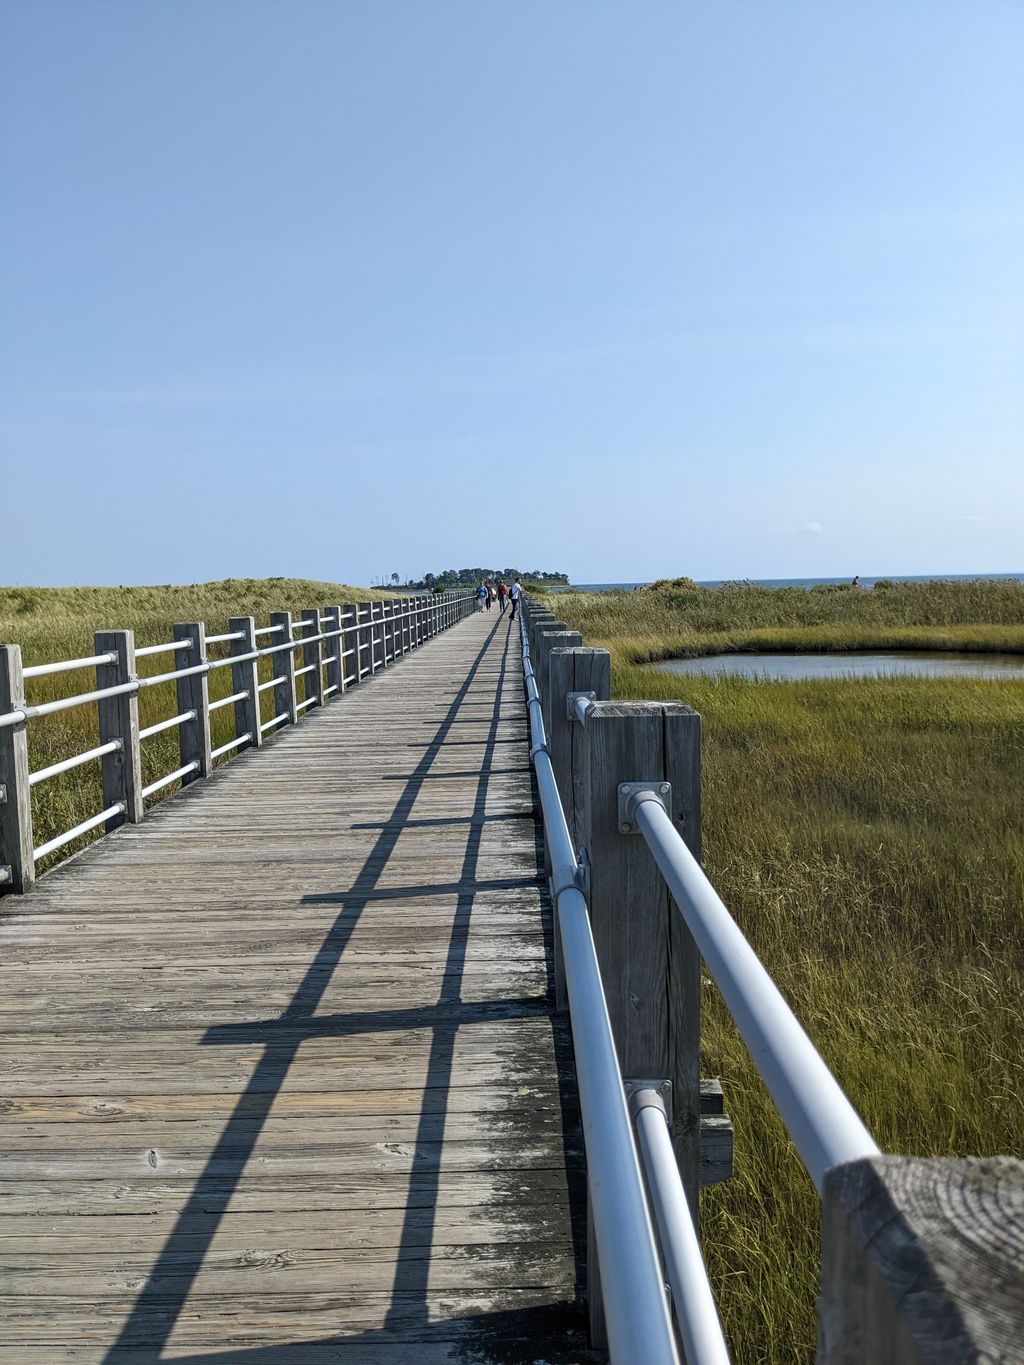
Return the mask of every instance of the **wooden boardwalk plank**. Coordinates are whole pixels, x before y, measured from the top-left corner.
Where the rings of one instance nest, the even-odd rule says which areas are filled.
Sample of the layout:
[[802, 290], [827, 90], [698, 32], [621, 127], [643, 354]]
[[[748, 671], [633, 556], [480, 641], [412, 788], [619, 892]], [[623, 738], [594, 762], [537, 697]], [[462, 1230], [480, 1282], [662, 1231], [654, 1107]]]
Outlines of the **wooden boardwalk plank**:
[[551, 1013], [550, 912], [540, 875], [516, 634], [506, 619], [478, 614], [330, 705], [48, 874], [32, 895], [0, 906], [0, 1357], [5, 1361], [293, 1361], [446, 1361], [585, 1360], [572, 1213], [579, 1208], [582, 1154], [565, 1022]]

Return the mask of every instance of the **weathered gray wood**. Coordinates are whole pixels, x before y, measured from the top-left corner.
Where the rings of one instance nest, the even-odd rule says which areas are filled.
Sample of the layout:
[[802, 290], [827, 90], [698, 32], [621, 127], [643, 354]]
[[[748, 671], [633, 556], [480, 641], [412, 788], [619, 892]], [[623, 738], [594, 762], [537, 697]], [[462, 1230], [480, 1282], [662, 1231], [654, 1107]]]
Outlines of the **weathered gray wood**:
[[592, 928], [620, 1062], [625, 1077], [670, 1077], [668, 1015], [669, 982], [668, 967], [669, 917], [665, 885], [641, 836], [620, 834], [618, 815], [618, 786], [624, 782], [664, 782], [664, 715], [661, 703], [595, 702], [585, 732], [590, 751], [590, 769], [584, 816], [584, 843], [590, 860], [590, 909]]
[[[22, 893], [31, 889], [35, 880], [27, 730], [25, 721], [17, 725], [0, 729], [0, 862], [0, 893]], [[0, 645], [0, 715], [23, 706], [25, 699], [21, 650], [19, 645]]]
[[[343, 663], [342, 656], [344, 637], [340, 634], [324, 642], [324, 655], [326, 663], [326, 689], [335, 689], [329, 693], [331, 700], [336, 699], [343, 692]], [[342, 624], [342, 607], [337, 605], [323, 607], [321, 612], [324, 633], [328, 633], [341, 630]]]
[[966, 1365], [970, 1362], [1018, 1362], [1024, 1359], [1024, 1164], [1006, 1157], [957, 1160], [881, 1156], [834, 1168], [826, 1174], [822, 1205], [822, 1260], [820, 1277], [818, 1359], [822, 1365]]
[[[585, 849], [585, 841], [580, 828], [585, 800], [586, 782], [585, 774], [589, 771], [589, 752], [579, 723], [568, 715], [566, 701], [569, 691], [593, 691], [597, 700], [608, 700], [610, 696], [610, 657], [607, 651], [576, 646], [567, 649], [556, 646], [548, 654], [547, 711], [551, 718], [547, 731], [549, 750], [564, 810], [577, 854]], [[556, 999], [560, 1009], [567, 1006], [560, 939], [556, 920], [554, 934]]]
[[359, 608], [357, 604], [344, 604], [342, 608], [341, 621], [345, 629], [342, 638], [342, 690], [346, 691], [359, 681], [360, 652], [360, 635], [358, 630], [347, 629], [358, 625]]
[[384, 603], [378, 600], [370, 603], [370, 644], [371, 673], [375, 673], [386, 666], [386, 648], [384, 618]]
[[[667, 896], [669, 949], [668, 983], [670, 1046], [669, 1073], [673, 1088], [673, 1139], [675, 1152], [695, 1223], [698, 1217], [699, 1172], [701, 1163], [700, 1033], [701, 955], [680, 913]], [[671, 786], [671, 809], [673, 821], [697, 861], [701, 857], [701, 717], [683, 703], [664, 705], [664, 776]]]
[[[313, 671], [303, 674], [304, 690], [304, 700], [312, 699], [313, 706], [323, 706], [323, 642], [317, 639], [311, 639], [302, 644], [302, 664], [304, 668], [312, 667]], [[301, 612], [300, 621], [306, 628], [303, 633], [303, 637], [310, 636], [314, 637], [320, 634], [320, 619], [318, 609], [312, 608]]]
[[[244, 747], [261, 747], [263, 740], [260, 729], [259, 659], [249, 659], [241, 662], [233, 663], [231, 667], [233, 693], [244, 691], [248, 694], [234, 705], [236, 738], [247, 733], [251, 736]], [[229, 619], [229, 632], [242, 634], [242, 638], [230, 642], [229, 653], [234, 656], [251, 654], [257, 647], [254, 617], [248, 616]]]
[[[271, 655], [273, 676], [282, 678], [273, 690], [274, 702], [274, 716], [284, 715], [288, 718], [284, 725], [297, 723], [294, 647], [286, 647]], [[291, 610], [269, 613], [270, 625], [278, 625], [284, 628], [270, 637], [273, 645], [291, 646], [294, 640]]]
[[[585, 810], [590, 778], [589, 771], [590, 748], [584, 729], [577, 721], [571, 726], [572, 764], [572, 792], [570, 801], [565, 806], [566, 815], [577, 852], [586, 846]], [[605, 649], [586, 647], [573, 650], [574, 668], [574, 680], [573, 691], [595, 693], [595, 701], [608, 701], [611, 696], [610, 653]]]
[[574, 790], [583, 800], [574, 815], [589, 874], [589, 902], [594, 940], [624, 1078], [667, 1078], [673, 1082], [673, 1137], [688, 1198], [695, 1212], [701, 1171], [701, 1130], [699, 1076], [699, 955], [681, 932], [663, 880], [641, 836], [620, 832], [619, 788], [622, 783], [678, 783], [691, 828], [695, 826], [694, 807], [699, 811], [699, 767], [695, 771], [694, 755], [699, 753], [699, 720], [688, 708], [672, 704], [595, 701], [582, 734], [580, 773], [573, 773]]
[[[119, 802], [124, 805], [124, 811], [106, 820], [105, 829], [110, 832], [125, 823], [137, 823], [142, 820], [144, 811], [142, 792], [138, 708], [138, 695], [134, 692], [103, 699], [98, 702], [100, 744], [116, 739], [121, 741], [121, 750], [103, 756], [101, 760], [104, 808]], [[95, 654], [117, 652], [117, 662], [96, 666], [97, 690], [132, 681], [136, 678], [134, 634], [131, 630], [97, 632], [94, 637]]]
[[362, 682], [365, 677], [371, 676], [374, 670], [374, 656], [372, 642], [373, 629], [372, 622], [372, 603], [367, 601], [355, 604], [356, 619], [360, 627], [353, 638], [357, 640], [357, 649], [356, 660], [358, 664], [356, 671], [358, 681]]
[[534, 664], [546, 727], [548, 726], [551, 714], [548, 684], [548, 675], [551, 651], [555, 648], [570, 648], [582, 646], [582, 634], [556, 627], [551, 629], [544, 629], [539, 636], [539, 658]]
[[[179, 715], [193, 709], [196, 714], [192, 720], [181, 723], [178, 728], [179, 738], [180, 767], [195, 762], [199, 766], [181, 779], [183, 786], [208, 776], [212, 766], [209, 706], [208, 674], [201, 673], [175, 679], [177, 707]], [[206, 662], [205, 624], [201, 622], [174, 624], [172, 638], [177, 641], [189, 641], [190, 649], [175, 653], [176, 668], [189, 668]]]
[[574, 1103], [567, 1026], [547, 1009], [549, 906], [538, 878], [521, 679], [508, 662], [506, 640], [485, 614], [347, 697], [156, 810], [144, 825], [97, 844], [38, 884], [30, 913], [0, 917], [0, 1147], [11, 1162], [0, 1174], [0, 1226], [7, 1276], [0, 1353], [6, 1359], [155, 1360], [180, 1355], [388, 1361], [490, 1356], [488, 1331], [509, 1359], [568, 1359], [581, 1348], [569, 1200], [581, 1192], [579, 1121], [562, 1122]]

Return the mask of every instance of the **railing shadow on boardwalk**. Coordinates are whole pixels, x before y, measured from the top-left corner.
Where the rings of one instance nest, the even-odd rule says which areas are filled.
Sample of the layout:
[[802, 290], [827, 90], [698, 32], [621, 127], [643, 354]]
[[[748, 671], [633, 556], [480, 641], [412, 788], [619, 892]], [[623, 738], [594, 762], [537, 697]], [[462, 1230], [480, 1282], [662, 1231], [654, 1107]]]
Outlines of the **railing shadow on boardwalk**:
[[[408, 818], [434, 763], [447, 738], [484, 659], [504, 622], [499, 616], [398, 799], [391, 817], [382, 824], [354, 828], [380, 828], [380, 834], [349, 891], [303, 897], [303, 903], [338, 903], [341, 908], [287, 1007], [275, 1021], [211, 1026], [202, 1040], [207, 1045], [265, 1042], [265, 1050], [164, 1245], [118, 1337], [103, 1358], [112, 1365], [127, 1355], [135, 1362], [160, 1360], [293, 1061], [307, 1039], [429, 1027], [433, 1033], [389, 1307], [382, 1329], [267, 1345], [174, 1351], [176, 1362], [280, 1362], [333, 1360], [332, 1349], [391, 1343], [398, 1349], [406, 1332], [413, 1331], [421, 1349], [433, 1337], [450, 1347], [452, 1360], [499, 1362], [533, 1359], [538, 1345], [550, 1365], [591, 1358], [583, 1347], [582, 1256], [578, 1197], [573, 1198], [573, 1237], [577, 1274], [573, 1300], [431, 1322], [428, 1309], [429, 1256], [441, 1170], [438, 1134], [443, 1132], [458, 1028], [495, 1019], [551, 1018], [557, 1057], [565, 1058], [568, 1041], [562, 1022], [548, 1012], [553, 990], [553, 958], [550, 922], [544, 930], [548, 996], [468, 1003], [461, 1000], [462, 976], [474, 899], [479, 891], [538, 885], [541, 876], [476, 881], [482, 835], [489, 821], [510, 817], [486, 815], [487, 784], [498, 739], [502, 689], [518, 632], [508, 631], [489, 719], [472, 814], [468, 817], [414, 821]], [[457, 901], [438, 1003], [433, 1007], [314, 1016], [365, 908], [373, 902], [413, 895], [455, 893]], [[466, 848], [458, 882], [386, 889], [377, 886], [402, 832], [413, 827], [466, 824]], [[559, 1089], [567, 1175], [571, 1171], [578, 1120], [573, 1096], [567, 1093], [562, 1065]], [[535, 849], [540, 869], [542, 843], [538, 828]]]

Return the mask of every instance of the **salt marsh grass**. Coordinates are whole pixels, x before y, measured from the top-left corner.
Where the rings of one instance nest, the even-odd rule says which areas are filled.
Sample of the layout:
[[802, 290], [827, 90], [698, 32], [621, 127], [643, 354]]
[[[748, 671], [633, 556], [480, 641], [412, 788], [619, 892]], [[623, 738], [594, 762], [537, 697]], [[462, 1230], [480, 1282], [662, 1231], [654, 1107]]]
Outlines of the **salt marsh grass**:
[[[719, 595], [704, 589], [552, 598], [561, 619], [613, 653], [613, 693], [617, 698], [683, 699], [703, 714], [705, 867], [712, 881], [884, 1150], [925, 1155], [1020, 1154], [1024, 1145], [1024, 847], [1024, 681], [935, 678], [765, 682], [740, 678], [676, 677], [637, 665], [637, 660], [731, 648], [926, 647], [1024, 650], [1024, 588], [999, 584], [929, 584], [853, 593], [739, 588]], [[721, 1076], [736, 1133], [735, 1177], [701, 1196], [703, 1244], [736, 1358], [745, 1363], [810, 1361], [814, 1355], [819, 1203], [714, 986], [705, 983], [702, 1071]]]

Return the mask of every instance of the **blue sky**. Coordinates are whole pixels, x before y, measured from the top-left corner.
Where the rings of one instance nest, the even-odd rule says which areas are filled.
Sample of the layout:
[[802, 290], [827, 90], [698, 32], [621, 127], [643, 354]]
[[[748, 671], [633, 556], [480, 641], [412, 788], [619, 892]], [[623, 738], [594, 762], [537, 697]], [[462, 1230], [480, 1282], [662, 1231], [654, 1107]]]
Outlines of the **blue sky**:
[[919, 0], [818, 4], [808, 0], [463, 0], [3, 0], [0, 24], [0, 583], [173, 582], [281, 574], [351, 581], [478, 563], [567, 570], [576, 581], [1024, 570], [1024, 6], [1017, 0]]

